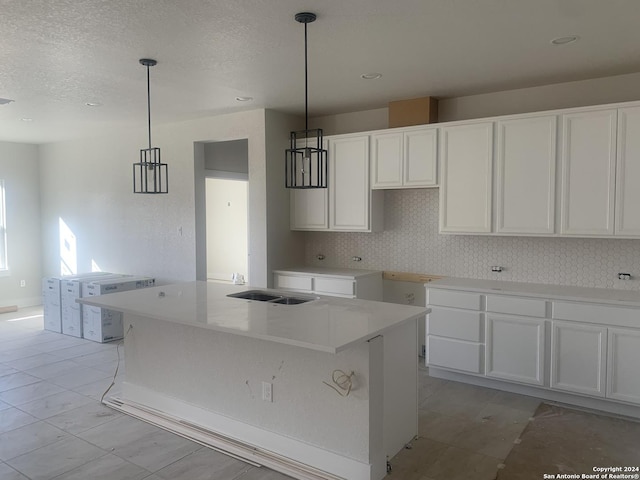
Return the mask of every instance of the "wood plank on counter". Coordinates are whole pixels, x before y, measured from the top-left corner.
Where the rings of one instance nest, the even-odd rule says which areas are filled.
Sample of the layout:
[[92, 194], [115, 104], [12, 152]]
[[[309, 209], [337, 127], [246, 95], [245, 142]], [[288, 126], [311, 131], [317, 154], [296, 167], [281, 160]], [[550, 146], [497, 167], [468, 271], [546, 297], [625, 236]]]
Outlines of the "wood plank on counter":
[[383, 279], [387, 280], [400, 281], [419, 283], [426, 283], [443, 278], [442, 276], [425, 274], [413, 273], [405, 272], [383, 271]]

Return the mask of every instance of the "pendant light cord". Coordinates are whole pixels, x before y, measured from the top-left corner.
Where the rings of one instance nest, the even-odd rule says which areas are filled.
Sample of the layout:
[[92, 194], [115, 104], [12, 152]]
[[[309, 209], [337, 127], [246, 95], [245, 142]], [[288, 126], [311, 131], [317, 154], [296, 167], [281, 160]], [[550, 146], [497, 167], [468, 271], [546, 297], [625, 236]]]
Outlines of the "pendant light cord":
[[305, 21], [304, 26], [305, 50], [305, 130], [308, 130], [308, 72], [307, 49], [307, 24]]
[[150, 101], [150, 74], [149, 67], [150, 67], [147, 63], [146, 67], [147, 71], [147, 91], [148, 109], [147, 107], [148, 113], [148, 135], [149, 151], [151, 151], [151, 124]]

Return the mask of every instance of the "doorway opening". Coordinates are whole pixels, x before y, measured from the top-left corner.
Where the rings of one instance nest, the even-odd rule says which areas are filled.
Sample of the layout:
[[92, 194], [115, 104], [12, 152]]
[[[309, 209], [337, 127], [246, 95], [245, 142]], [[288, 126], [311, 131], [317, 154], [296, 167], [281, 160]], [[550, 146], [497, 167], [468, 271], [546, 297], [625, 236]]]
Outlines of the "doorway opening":
[[208, 280], [245, 283], [249, 281], [248, 252], [248, 139], [204, 143], [206, 217], [206, 271]]

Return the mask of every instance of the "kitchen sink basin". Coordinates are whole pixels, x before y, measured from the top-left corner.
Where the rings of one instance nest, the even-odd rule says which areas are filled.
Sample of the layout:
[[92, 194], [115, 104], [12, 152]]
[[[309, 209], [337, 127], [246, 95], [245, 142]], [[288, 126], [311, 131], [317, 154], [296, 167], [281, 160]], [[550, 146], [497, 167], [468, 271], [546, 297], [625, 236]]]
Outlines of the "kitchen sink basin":
[[296, 305], [306, 303], [315, 299], [313, 298], [293, 297], [264, 292], [259, 290], [250, 290], [243, 292], [235, 293], [226, 295], [229, 297], [265, 302], [287, 305]]
[[227, 296], [237, 298], [260, 301], [265, 301], [265, 302], [279, 299], [283, 296], [270, 294], [263, 292], [255, 290], [251, 290], [249, 291], [241, 292], [227, 295]]

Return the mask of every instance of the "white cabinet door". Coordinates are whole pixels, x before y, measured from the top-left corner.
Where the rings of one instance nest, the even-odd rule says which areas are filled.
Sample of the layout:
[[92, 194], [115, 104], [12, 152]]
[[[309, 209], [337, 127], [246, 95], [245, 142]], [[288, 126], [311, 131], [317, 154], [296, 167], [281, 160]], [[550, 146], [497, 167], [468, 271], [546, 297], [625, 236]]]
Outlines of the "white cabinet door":
[[441, 128], [441, 144], [440, 148], [441, 170], [440, 193], [440, 231], [455, 233], [491, 233], [493, 138], [493, 122], [483, 122]]
[[563, 119], [562, 158], [562, 182], [561, 233], [565, 235], [614, 235], [614, 202], [617, 112], [613, 109], [564, 114]]
[[556, 141], [557, 117], [553, 115], [498, 121], [497, 154], [497, 208], [496, 231], [500, 233], [516, 233], [553, 234], [555, 227], [555, 197]]
[[328, 215], [328, 192], [326, 188], [321, 189], [290, 189], [290, 228], [293, 230], [325, 230], [329, 228]]
[[552, 321], [551, 350], [551, 373], [550, 386], [555, 389], [602, 397], [605, 397], [605, 377], [607, 329], [603, 327], [570, 322], [564, 322]]
[[372, 188], [384, 188], [401, 187], [403, 182], [403, 132], [394, 132], [383, 134], [375, 134], [371, 136], [372, 154]]
[[618, 400], [632, 403], [640, 404], [640, 377], [638, 370], [640, 363], [640, 330], [633, 329], [611, 328], [608, 331], [608, 348], [607, 397]]
[[[321, 189], [290, 189], [290, 230], [327, 230], [329, 226], [328, 213], [329, 209], [328, 204], [328, 188]], [[325, 149], [329, 148], [326, 139], [323, 143]], [[317, 143], [314, 141], [309, 144], [314, 147]]]
[[330, 140], [329, 161], [329, 180], [331, 184], [329, 195], [330, 228], [334, 230], [357, 231], [370, 231], [370, 204], [369, 171], [369, 136], [352, 136]]
[[616, 220], [615, 231], [616, 235], [640, 236], [640, 188], [637, 188], [640, 184], [640, 107], [623, 108], [618, 111], [618, 142], [616, 180]]
[[486, 342], [485, 371], [487, 376], [507, 380], [536, 385], [544, 385], [544, 352], [545, 320], [527, 317], [522, 317], [487, 314], [486, 319], [486, 330], [485, 334]]
[[408, 131], [404, 133], [404, 168], [403, 185], [409, 187], [425, 187], [437, 185], [437, 128], [428, 128], [430, 129]]

